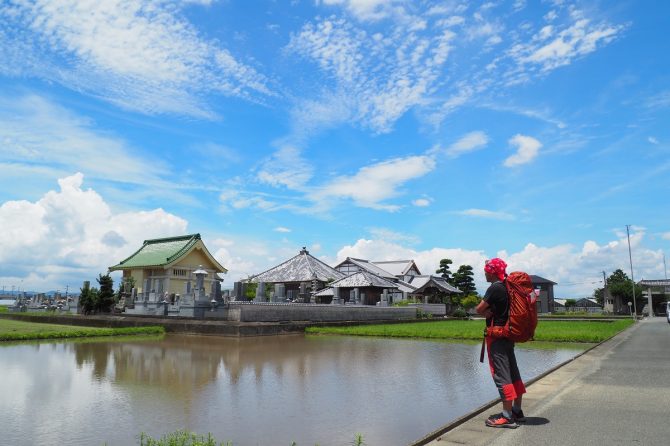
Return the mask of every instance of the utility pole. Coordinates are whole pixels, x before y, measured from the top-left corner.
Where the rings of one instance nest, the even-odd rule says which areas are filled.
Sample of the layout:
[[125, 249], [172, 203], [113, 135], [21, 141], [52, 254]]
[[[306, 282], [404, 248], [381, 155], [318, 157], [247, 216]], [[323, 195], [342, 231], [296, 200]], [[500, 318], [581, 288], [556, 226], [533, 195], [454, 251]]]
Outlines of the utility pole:
[[[607, 291], [607, 277], [605, 273], [605, 271], [603, 271], [603, 309], [607, 308], [607, 303], [608, 305], [607, 299], [608, 301], [609, 294]], [[612, 302], [612, 310], [613, 314], [616, 311], [614, 307], [614, 302]]]
[[[665, 275], [665, 280], [669, 279], [668, 278], [667, 273], [667, 268], [665, 255], [663, 252], [664, 273]], [[3, 290], [4, 292], [4, 288], [3, 286]]]
[[628, 245], [629, 255], [629, 259], [631, 272], [631, 276], [633, 296], [633, 306], [634, 310], [635, 320], [637, 320], [636, 302], [635, 289], [635, 284], [633, 271], [632, 256], [630, 242], [630, 237], [629, 233], [630, 225], [626, 225], [627, 233]]

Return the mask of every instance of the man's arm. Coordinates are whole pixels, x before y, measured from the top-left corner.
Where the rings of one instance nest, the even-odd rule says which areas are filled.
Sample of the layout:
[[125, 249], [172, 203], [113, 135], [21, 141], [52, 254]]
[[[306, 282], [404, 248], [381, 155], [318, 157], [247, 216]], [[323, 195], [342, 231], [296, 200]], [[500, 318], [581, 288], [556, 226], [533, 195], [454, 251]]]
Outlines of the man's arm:
[[489, 305], [485, 300], [481, 300], [479, 304], [476, 306], [475, 310], [478, 314], [487, 318], [491, 317], [492, 316], [492, 312]]

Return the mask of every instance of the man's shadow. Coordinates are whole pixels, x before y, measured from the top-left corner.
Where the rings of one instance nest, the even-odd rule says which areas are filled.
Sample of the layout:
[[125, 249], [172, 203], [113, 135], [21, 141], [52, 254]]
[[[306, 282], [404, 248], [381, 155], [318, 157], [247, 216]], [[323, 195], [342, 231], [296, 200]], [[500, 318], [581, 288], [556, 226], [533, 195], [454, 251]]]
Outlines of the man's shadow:
[[550, 422], [547, 418], [539, 417], [530, 417], [526, 416], [526, 422], [518, 424], [532, 426], [537, 426], [547, 424]]

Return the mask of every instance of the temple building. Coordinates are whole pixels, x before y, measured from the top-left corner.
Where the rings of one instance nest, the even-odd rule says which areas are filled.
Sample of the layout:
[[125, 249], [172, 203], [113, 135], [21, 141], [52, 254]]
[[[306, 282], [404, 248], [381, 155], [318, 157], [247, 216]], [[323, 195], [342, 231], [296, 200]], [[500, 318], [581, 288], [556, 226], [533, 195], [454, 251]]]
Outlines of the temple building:
[[219, 275], [228, 271], [211, 254], [202, 241], [200, 234], [191, 234], [183, 236], [145, 240], [142, 246], [133, 254], [116, 265], [110, 267], [109, 271], [123, 271], [123, 283], [132, 283], [138, 295], [144, 294], [149, 301], [157, 301], [166, 298], [173, 303], [176, 295], [184, 295], [190, 291], [191, 284], [196, 278], [194, 274], [198, 273], [204, 277], [203, 289], [220, 292], [220, 285], [223, 280]]

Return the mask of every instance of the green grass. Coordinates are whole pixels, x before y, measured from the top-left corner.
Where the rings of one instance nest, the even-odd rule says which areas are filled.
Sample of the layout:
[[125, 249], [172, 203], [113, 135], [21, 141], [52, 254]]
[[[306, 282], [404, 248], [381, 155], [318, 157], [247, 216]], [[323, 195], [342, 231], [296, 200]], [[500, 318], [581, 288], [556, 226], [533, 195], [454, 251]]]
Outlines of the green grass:
[[[140, 446], [232, 446], [233, 442], [223, 442], [219, 443], [209, 432], [206, 436], [183, 430], [178, 431], [164, 435], [159, 439], [155, 439], [144, 433], [140, 433]], [[352, 446], [365, 446], [364, 440], [362, 434], [355, 434]], [[292, 442], [290, 446], [297, 446], [297, 442]]]
[[[484, 321], [442, 321], [415, 323], [368, 325], [341, 327], [309, 327], [306, 331], [313, 334], [332, 334], [366, 336], [399, 337], [438, 339], [481, 340], [483, 336]], [[611, 322], [567, 321], [540, 321], [535, 333], [535, 340], [547, 342], [586, 342], [591, 343], [600, 342], [607, 339], [631, 325], [633, 320], [620, 320]]]
[[0, 319], [0, 341], [9, 341], [43, 339], [74, 338], [87, 337], [112, 336], [164, 334], [164, 327], [156, 326], [142, 327], [110, 328], [84, 327], [64, 325], [36, 323], [4, 319]]

